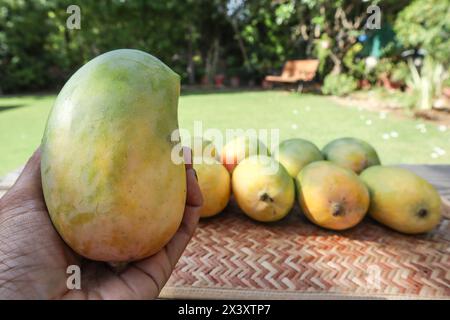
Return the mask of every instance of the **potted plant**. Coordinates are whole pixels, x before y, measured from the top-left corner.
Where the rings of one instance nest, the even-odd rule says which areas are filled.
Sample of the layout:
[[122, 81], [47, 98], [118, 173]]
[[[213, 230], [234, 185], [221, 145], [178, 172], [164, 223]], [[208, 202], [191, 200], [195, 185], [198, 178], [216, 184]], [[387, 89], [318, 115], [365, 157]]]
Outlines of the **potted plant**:
[[225, 75], [221, 73], [214, 75], [214, 83], [216, 88], [223, 88], [224, 86]]
[[230, 86], [233, 88], [238, 88], [240, 85], [241, 80], [240, 76], [240, 72], [239, 68], [235, 68], [237, 67], [233, 68], [230, 68], [227, 73], [228, 73]]

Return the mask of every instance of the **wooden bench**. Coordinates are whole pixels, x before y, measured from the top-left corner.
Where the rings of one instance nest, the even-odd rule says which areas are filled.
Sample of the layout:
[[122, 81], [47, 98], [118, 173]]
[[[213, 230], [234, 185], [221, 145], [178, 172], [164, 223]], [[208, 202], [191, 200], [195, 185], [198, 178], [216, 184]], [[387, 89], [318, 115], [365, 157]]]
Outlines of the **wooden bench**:
[[297, 91], [301, 91], [303, 87], [303, 83], [308, 81], [312, 81], [316, 74], [319, 64], [319, 60], [313, 59], [308, 60], [290, 60], [286, 62], [283, 68], [281, 75], [278, 76], [274, 75], [268, 75], [265, 77], [265, 81], [271, 83], [288, 83], [293, 84], [298, 83]]

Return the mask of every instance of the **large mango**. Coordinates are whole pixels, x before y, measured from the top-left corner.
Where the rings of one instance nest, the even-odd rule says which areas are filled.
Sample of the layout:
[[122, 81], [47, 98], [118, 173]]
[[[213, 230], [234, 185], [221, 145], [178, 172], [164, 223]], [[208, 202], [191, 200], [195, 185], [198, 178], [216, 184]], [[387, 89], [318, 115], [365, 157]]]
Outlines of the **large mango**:
[[42, 143], [41, 175], [45, 200], [52, 222], [66, 243], [79, 254], [94, 260], [114, 262], [133, 261], [152, 255], [161, 249], [172, 237], [181, 223], [186, 197], [186, 179], [184, 165], [171, 160], [172, 143], [170, 137], [172, 132], [178, 128], [177, 107], [180, 85], [179, 76], [157, 58], [137, 50], [122, 49], [109, 52], [95, 58], [78, 70], [63, 87], [49, 116]]

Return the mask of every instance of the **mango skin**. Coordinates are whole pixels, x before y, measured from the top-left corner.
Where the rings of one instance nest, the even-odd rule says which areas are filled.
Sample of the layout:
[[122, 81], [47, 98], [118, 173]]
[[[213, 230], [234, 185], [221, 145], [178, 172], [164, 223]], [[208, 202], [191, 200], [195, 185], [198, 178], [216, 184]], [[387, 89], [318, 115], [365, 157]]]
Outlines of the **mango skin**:
[[[375, 166], [364, 170], [360, 176], [368, 187], [371, 197], [371, 201], [369, 213], [375, 220], [397, 231], [408, 234], [415, 234], [424, 233], [430, 231], [440, 223], [442, 211], [442, 202], [440, 196], [434, 187], [424, 179], [420, 177], [408, 170], [402, 168], [390, 166]], [[421, 217], [421, 210], [426, 210], [426, 215]]]
[[202, 218], [214, 216], [221, 212], [227, 205], [230, 199], [231, 187], [231, 181], [229, 172], [226, 169], [220, 162], [215, 159], [211, 158], [197, 164], [195, 162], [193, 166], [197, 174], [199, 186], [203, 196], [203, 204], [199, 213]]
[[223, 147], [221, 151], [220, 158], [222, 163], [227, 169], [232, 174], [237, 165], [244, 159], [250, 156], [257, 155], [269, 155], [269, 152], [266, 146], [260, 141], [256, 138], [246, 135], [242, 135], [237, 137], [226, 143]]
[[296, 178], [299, 172], [307, 165], [312, 162], [317, 161], [323, 160], [323, 156], [320, 150], [312, 142], [298, 138], [283, 141], [274, 152], [272, 152], [274, 159], [280, 162], [286, 169], [292, 178]]
[[353, 171], [358, 174], [368, 167], [381, 164], [376, 150], [369, 144], [363, 140], [351, 137], [347, 137], [345, 138], [340, 138], [332, 141], [325, 146], [322, 150], [325, 160], [328, 160]]
[[45, 201], [53, 224], [66, 243], [80, 255], [93, 260], [116, 262], [132, 261], [147, 257], [159, 251], [172, 237], [181, 223], [186, 199], [186, 179], [184, 163], [176, 164], [171, 159], [172, 142], [169, 135], [178, 128], [177, 106], [180, 87], [179, 76], [155, 57], [137, 50], [122, 49], [109, 52], [95, 58], [78, 70], [68, 81], [59, 94], [49, 117], [42, 142], [41, 176]]
[[218, 158], [218, 152], [214, 144], [211, 140], [205, 139], [201, 137], [193, 137], [191, 140], [190, 149], [191, 147], [193, 157], [193, 161], [196, 162], [196, 161], [201, 162], [202, 158], [205, 157], [210, 158], [214, 158], [214, 159]]
[[337, 230], [342, 230], [350, 228], [356, 225], [363, 219], [367, 212], [369, 207], [369, 193], [365, 185], [353, 171], [339, 166], [329, 161], [319, 161], [307, 165], [299, 174], [296, 179], [296, 183], [298, 191], [298, 200], [303, 212], [308, 219], [315, 224], [328, 229]]
[[279, 220], [285, 217], [290, 211], [295, 201], [295, 191], [293, 179], [289, 175], [285, 168], [272, 158], [261, 155], [254, 155], [245, 159], [238, 164], [232, 175], [232, 190], [237, 203], [244, 213], [254, 220], [262, 222], [271, 222]]

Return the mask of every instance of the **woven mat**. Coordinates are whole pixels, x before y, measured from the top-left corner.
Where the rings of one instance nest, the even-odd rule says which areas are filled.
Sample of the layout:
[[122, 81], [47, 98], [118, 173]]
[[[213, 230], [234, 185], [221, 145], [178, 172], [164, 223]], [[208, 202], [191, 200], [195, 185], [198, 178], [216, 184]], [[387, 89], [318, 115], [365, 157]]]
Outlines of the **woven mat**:
[[[443, 197], [445, 218], [433, 232], [419, 236], [405, 236], [380, 225], [369, 218], [351, 230], [340, 232], [327, 231], [311, 224], [299, 212], [297, 207], [285, 220], [272, 224], [257, 223], [247, 218], [233, 202], [219, 216], [201, 221], [198, 229], [161, 294], [160, 298], [183, 298], [187, 299], [206, 298], [239, 299], [346, 299], [369, 298], [373, 299], [398, 298], [437, 298], [450, 299], [450, 166], [436, 165], [403, 165], [432, 182]], [[0, 198], [15, 181], [21, 170], [19, 169], [0, 179]]]
[[328, 231], [313, 225], [302, 216], [297, 208], [284, 220], [271, 224], [257, 223], [247, 218], [232, 201], [225, 211], [218, 216], [201, 221], [195, 235], [161, 294], [160, 298], [178, 298], [191, 299], [202, 298], [247, 299], [372, 298], [419, 298], [423, 299], [436, 298], [450, 299], [450, 204], [445, 200], [444, 212], [445, 217], [437, 228], [429, 234], [417, 236], [406, 236], [391, 230], [368, 218], [353, 229], [342, 232]]

